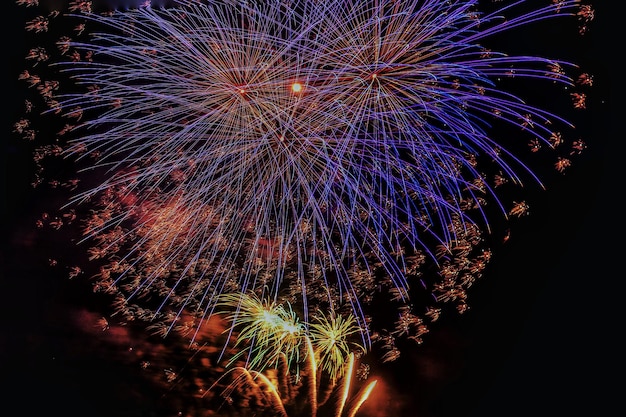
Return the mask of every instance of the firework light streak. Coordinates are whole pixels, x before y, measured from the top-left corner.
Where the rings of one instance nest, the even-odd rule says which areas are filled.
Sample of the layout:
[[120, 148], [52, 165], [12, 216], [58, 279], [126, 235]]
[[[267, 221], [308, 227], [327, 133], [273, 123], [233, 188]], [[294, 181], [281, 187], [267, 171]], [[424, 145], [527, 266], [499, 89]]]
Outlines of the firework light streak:
[[[44, 49], [32, 48], [26, 58], [33, 66], [19, 76], [39, 91], [50, 115], [71, 121], [51, 144], [36, 149], [36, 162], [59, 154], [96, 173], [100, 183], [77, 190], [64, 210], [88, 206], [83, 231], [91, 260], [102, 261], [93, 289], [112, 293], [117, 314], [127, 320], [147, 320], [162, 335], [179, 328], [200, 330], [202, 323], [218, 311], [222, 294], [240, 294], [240, 324], [270, 326], [271, 321], [254, 316], [255, 307], [270, 308], [265, 313], [296, 326], [279, 341], [288, 352], [300, 330], [285, 302], [301, 313], [317, 341], [326, 340], [329, 359], [347, 353], [329, 342], [353, 316], [366, 349], [372, 339], [384, 341], [389, 361], [398, 355], [393, 339], [400, 334], [421, 342], [426, 319], [437, 320], [441, 303], [453, 302], [461, 313], [466, 310], [466, 290], [482, 272], [491, 255], [481, 247], [484, 233], [490, 233], [492, 211], [504, 217], [525, 215], [527, 207], [523, 201], [508, 210], [495, 189], [505, 183], [519, 185], [528, 179], [541, 183], [516, 153], [518, 135], [492, 136], [494, 126], [507, 126], [538, 147], [556, 148], [563, 142], [559, 129], [573, 127], [566, 119], [530, 104], [501, 88], [502, 80], [517, 79], [571, 88], [576, 82], [565, 72], [577, 66], [560, 60], [496, 52], [480, 45], [504, 32], [552, 18], [589, 16], [591, 11], [577, 1], [558, 1], [527, 11], [525, 1], [514, 1], [493, 12], [480, 13], [478, 0], [363, 1], [176, 1], [171, 7], [142, 7], [104, 13], [94, 12], [90, 1], [70, 1], [65, 18], [77, 20], [75, 40], [63, 37], [56, 44], [61, 54], [47, 66], [68, 79], [72, 88], [60, 89], [54, 81], [43, 81], [34, 72], [50, 59]], [[369, 305], [384, 294], [398, 312], [394, 330], [385, 335], [371, 329], [372, 315]], [[328, 311], [326, 332], [316, 332], [315, 311]], [[27, 30], [47, 32], [48, 18], [30, 20]], [[270, 304], [248, 307], [243, 297], [251, 292]], [[16, 131], [27, 138], [34, 134], [26, 119], [16, 123]], [[584, 95], [575, 94], [577, 108], [584, 107]], [[434, 265], [436, 272], [425, 277], [424, 265]], [[567, 168], [570, 160], [560, 159], [557, 169]], [[412, 296], [418, 291], [420, 304], [416, 308]], [[21, 0], [17, 3], [29, 6], [37, 2]], [[261, 333], [260, 346], [270, 343]], [[181, 317], [194, 317], [183, 325]]]
[[[336, 378], [332, 379], [330, 384], [323, 393], [322, 384], [318, 375], [318, 366], [311, 338], [305, 337], [302, 348], [306, 351], [302, 354], [305, 364], [302, 377], [299, 383], [294, 385], [290, 380], [285, 366], [270, 370], [266, 374], [244, 367], [236, 367], [229, 370], [210, 388], [209, 393], [220, 385], [224, 379], [229, 377], [233, 380], [221, 391], [220, 396], [233, 406], [239, 406], [236, 402], [242, 402], [246, 408], [261, 408], [259, 412], [263, 413], [265, 407], [270, 409], [273, 415], [286, 417], [290, 415], [307, 416], [315, 417], [319, 415], [338, 417], [354, 417], [367, 399], [377, 384], [376, 380], [371, 381], [361, 387], [352, 398], [354, 378], [355, 354], [351, 353], [344, 358], [343, 365]], [[287, 361], [285, 355], [280, 355], [279, 365], [286, 365]], [[235, 402], [234, 396], [238, 393], [241, 397]], [[256, 403], [251, 406], [252, 401]]]

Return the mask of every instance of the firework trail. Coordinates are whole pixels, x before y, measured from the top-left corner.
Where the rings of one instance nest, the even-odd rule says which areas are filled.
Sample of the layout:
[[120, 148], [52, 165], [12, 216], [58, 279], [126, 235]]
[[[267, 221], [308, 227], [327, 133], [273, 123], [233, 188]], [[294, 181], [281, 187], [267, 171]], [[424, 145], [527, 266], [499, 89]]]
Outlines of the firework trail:
[[[126, 320], [146, 320], [164, 336], [174, 328], [195, 340], [203, 322], [217, 311], [221, 294], [253, 292], [278, 304], [289, 302], [302, 313], [307, 327], [316, 309], [356, 318], [364, 345], [381, 340], [387, 351], [383, 360], [393, 360], [399, 353], [393, 341], [401, 336], [420, 342], [429, 321], [437, 320], [443, 303], [452, 302], [460, 313], [466, 310], [466, 291], [489, 263], [490, 253], [483, 245], [492, 217], [523, 216], [528, 206], [519, 201], [511, 208], [499, 198], [497, 188], [505, 184], [542, 183], [516, 154], [520, 132], [533, 148], [558, 148], [563, 141], [561, 130], [573, 127], [570, 122], [500, 87], [505, 78], [570, 88], [591, 79], [585, 73], [576, 79], [566, 74], [577, 66], [557, 59], [500, 53], [482, 45], [507, 31], [556, 17], [578, 19], [584, 31], [593, 11], [578, 1], [557, 1], [529, 10], [525, 1], [515, 1], [482, 13], [477, 0], [363, 1], [208, 1], [178, 0], [165, 7], [144, 5], [132, 9], [100, 12], [88, 1], [70, 1], [63, 17], [77, 21], [73, 38], [62, 36], [55, 42], [58, 57], [46, 66], [64, 80], [64, 87], [35, 75], [51, 59], [44, 48], [32, 48], [26, 57], [32, 66], [19, 77], [37, 89], [47, 108], [45, 114], [66, 121], [54, 144], [36, 148], [37, 161], [59, 155], [86, 168], [78, 174], [99, 182], [75, 190], [64, 210], [67, 216], [85, 206], [82, 227], [90, 259], [100, 262], [93, 289], [111, 294], [116, 314]], [[372, 305], [393, 305], [392, 331], [380, 332]], [[46, 32], [59, 11], [27, 22], [29, 31]], [[33, 135], [27, 118], [15, 125], [22, 136]], [[493, 136], [496, 127], [508, 126], [516, 135]], [[572, 93], [575, 107], [584, 108], [584, 93]], [[555, 168], [565, 170], [571, 160], [561, 157]], [[245, 309], [244, 300], [235, 305], [235, 314]], [[18, 4], [33, 6], [36, 1], [18, 0]]]
[[[354, 353], [348, 354], [340, 374], [325, 383], [319, 380], [318, 362], [311, 339], [305, 336], [303, 340], [303, 371], [299, 383], [295, 385], [291, 382], [285, 357], [281, 356], [278, 367], [263, 373], [243, 367], [235, 367], [224, 374], [206, 393], [213, 393], [219, 386], [223, 389], [215, 399], [223, 399], [218, 409], [236, 408], [245, 403], [246, 407], [256, 409], [259, 415], [268, 415], [286, 417], [290, 415], [305, 416], [317, 416], [354, 417], [376, 386], [377, 380], [370, 381], [366, 384], [361, 381], [356, 370]], [[228, 381], [228, 377], [232, 381], [226, 385], [222, 380]]]

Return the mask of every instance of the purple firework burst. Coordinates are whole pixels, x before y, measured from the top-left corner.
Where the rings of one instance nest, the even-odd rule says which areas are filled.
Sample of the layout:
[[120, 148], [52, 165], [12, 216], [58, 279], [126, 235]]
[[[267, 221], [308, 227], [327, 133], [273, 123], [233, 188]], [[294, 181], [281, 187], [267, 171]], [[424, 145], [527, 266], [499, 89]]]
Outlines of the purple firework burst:
[[[66, 207], [78, 207], [87, 201], [91, 211], [84, 223], [85, 240], [91, 241], [90, 258], [102, 261], [95, 286], [114, 295], [116, 311], [126, 318], [156, 321], [165, 335], [173, 328], [197, 335], [203, 321], [212, 316], [222, 294], [254, 291], [260, 296], [298, 305], [306, 320], [320, 308], [356, 316], [366, 342], [373, 336], [386, 342], [389, 360], [395, 356], [394, 337], [404, 335], [418, 340], [426, 331], [425, 320], [436, 320], [441, 302], [454, 301], [462, 312], [467, 290], [489, 260], [489, 252], [480, 247], [493, 215], [509, 215], [495, 188], [506, 182], [520, 185], [525, 178], [541, 183], [514, 151], [520, 138], [494, 135], [494, 126], [511, 126], [537, 146], [556, 147], [561, 128], [572, 126], [563, 118], [530, 104], [500, 86], [508, 78], [570, 87], [576, 83], [566, 72], [577, 67], [567, 62], [534, 56], [512, 56], [483, 46], [504, 32], [547, 19], [580, 16], [580, 1], [557, 1], [531, 10], [523, 0], [482, 13], [477, 0], [208, 1], [178, 0], [164, 6], [148, 6], [102, 13], [93, 11], [90, 1], [70, 1], [69, 16], [89, 29], [72, 39], [59, 39], [60, 58], [51, 66], [73, 86], [45, 99], [50, 112], [76, 121], [61, 154], [84, 163], [85, 171], [97, 171], [96, 183], [75, 193]], [[371, 307], [384, 295], [399, 309], [393, 318], [395, 329], [385, 336], [372, 329]], [[434, 265], [433, 279], [425, 276], [427, 265]], [[511, 214], [523, 214], [525, 205], [517, 205]], [[31, 60], [43, 58], [33, 49]]]

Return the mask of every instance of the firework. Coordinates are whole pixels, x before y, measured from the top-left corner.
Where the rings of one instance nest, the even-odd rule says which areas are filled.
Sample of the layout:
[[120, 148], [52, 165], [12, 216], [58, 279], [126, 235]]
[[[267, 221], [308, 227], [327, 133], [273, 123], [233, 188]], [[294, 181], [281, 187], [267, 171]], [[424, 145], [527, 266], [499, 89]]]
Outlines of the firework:
[[229, 293], [222, 295], [220, 303], [220, 311], [229, 312], [225, 318], [232, 324], [229, 331], [238, 330], [236, 337], [236, 345], [249, 344], [249, 348], [240, 348], [237, 354], [229, 361], [233, 364], [239, 357], [247, 354], [248, 360], [246, 366], [261, 371], [269, 367], [275, 367], [280, 356], [286, 356], [289, 364], [297, 359], [305, 329], [297, 315], [290, 306], [278, 305], [273, 302], [260, 300], [255, 294], [248, 295]]
[[295, 384], [285, 370], [286, 358], [281, 355], [280, 367], [263, 373], [243, 367], [236, 367], [225, 373], [211, 388], [210, 392], [220, 386], [228, 376], [232, 381], [220, 392], [220, 397], [225, 400], [224, 404], [229, 404], [230, 409], [254, 409], [261, 415], [267, 415], [286, 417], [290, 415], [305, 416], [319, 416], [354, 417], [375, 387], [378, 381], [374, 380], [362, 386], [354, 394], [355, 356], [352, 352], [345, 358], [345, 362], [337, 376], [329, 387], [322, 387], [317, 375], [318, 367], [311, 340], [306, 336], [302, 347], [305, 364], [301, 379]]
[[[229, 325], [225, 331], [234, 335], [236, 352], [229, 361], [229, 366], [244, 358], [246, 367], [260, 372], [277, 366], [279, 360], [285, 361], [288, 368], [299, 363], [299, 354], [304, 343], [311, 343], [316, 362], [322, 366], [321, 371], [325, 372], [331, 380], [336, 379], [344, 364], [344, 360], [355, 351], [360, 354], [365, 353], [365, 348], [357, 343], [351, 341], [354, 335], [361, 332], [353, 315], [328, 317], [322, 312], [315, 314], [315, 322], [309, 324], [301, 321], [297, 314], [289, 305], [279, 305], [268, 300], [262, 301], [254, 294], [227, 293], [222, 295], [218, 305], [220, 311]], [[299, 373], [296, 368], [295, 373]]]
[[353, 315], [349, 315], [345, 318], [342, 316], [334, 316], [328, 317], [321, 312], [315, 316], [316, 321], [310, 325], [310, 335], [318, 361], [322, 366], [322, 370], [327, 371], [332, 379], [336, 378], [345, 358], [354, 353], [351, 349], [356, 349], [358, 353], [364, 353], [365, 349], [357, 344], [351, 348], [349, 342], [352, 335], [360, 331], [360, 330]]
[[[44, 34], [57, 18], [74, 19], [73, 36], [61, 36], [55, 43], [56, 55], [41, 46], [30, 49], [25, 57], [30, 66], [19, 77], [37, 90], [44, 116], [63, 121], [55, 138], [34, 150], [37, 166], [58, 155], [85, 169], [76, 174], [90, 185], [78, 187], [79, 178], [49, 179], [46, 183], [75, 190], [58, 218], [43, 217], [39, 222], [58, 228], [66, 216], [82, 212], [82, 244], [88, 244], [88, 256], [100, 266], [94, 277], [94, 290], [111, 294], [116, 315], [126, 321], [145, 320], [162, 336], [175, 329], [194, 340], [203, 323], [221, 308], [224, 294], [239, 294], [233, 323], [244, 326], [242, 340], [254, 339], [260, 352], [280, 338], [281, 350], [292, 351], [302, 330], [294, 319], [296, 310], [311, 327], [311, 337], [327, 347], [324, 355], [333, 364], [346, 355], [345, 345], [329, 344], [334, 332], [344, 333], [355, 324], [365, 349], [373, 339], [383, 343], [386, 361], [398, 357], [395, 339], [401, 336], [420, 342], [429, 322], [439, 317], [442, 304], [452, 303], [461, 314], [467, 309], [467, 291], [491, 259], [483, 236], [491, 232], [492, 216], [515, 217], [528, 213], [526, 201], [515, 201], [512, 207], [498, 197], [498, 187], [540, 180], [516, 153], [520, 134], [534, 153], [543, 147], [558, 150], [571, 123], [560, 116], [530, 104], [505, 88], [509, 81], [522, 80], [570, 89], [591, 80], [590, 75], [568, 76], [577, 66], [561, 60], [497, 52], [482, 45], [507, 31], [555, 17], [578, 19], [585, 32], [594, 10], [578, 1], [555, 1], [528, 11], [520, 0], [483, 13], [476, 0], [284, 1], [210, 1], [180, 0], [169, 6], [99, 12], [87, 1], [69, 1], [67, 10], [29, 19], [26, 30]], [[36, 133], [28, 116], [15, 123], [16, 133], [31, 141]], [[568, 91], [576, 109], [585, 108], [585, 93]], [[371, 313], [374, 303], [392, 306], [389, 318]], [[558, 158], [555, 168], [561, 172], [569, 168], [572, 152]], [[43, 65], [63, 79], [63, 87], [49, 76], [36, 74]], [[313, 320], [318, 311], [329, 311], [323, 331]], [[34, 184], [44, 183], [44, 171], [39, 169]], [[256, 304], [248, 304], [248, 293], [256, 294]], [[20, 5], [36, 6], [38, 2], [18, 1]], [[510, 129], [499, 136], [495, 127]], [[395, 328], [384, 332], [386, 320]], [[270, 354], [267, 365], [279, 358]]]

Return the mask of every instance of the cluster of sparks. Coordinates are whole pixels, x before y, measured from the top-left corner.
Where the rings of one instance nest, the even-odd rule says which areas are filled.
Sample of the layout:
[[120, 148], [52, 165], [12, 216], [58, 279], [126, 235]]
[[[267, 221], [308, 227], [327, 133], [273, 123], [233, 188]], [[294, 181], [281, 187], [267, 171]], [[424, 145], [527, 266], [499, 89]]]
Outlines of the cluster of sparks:
[[299, 362], [301, 347], [306, 340], [312, 344], [315, 355], [323, 370], [334, 380], [339, 373], [345, 359], [352, 352], [365, 353], [366, 349], [359, 344], [350, 342], [350, 338], [360, 330], [353, 315], [341, 316], [328, 316], [321, 311], [313, 315], [314, 319], [313, 323], [303, 323], [288, 303], [284, 305], [266, 300], [261, 300], [254, 294], [236, 294], [231, 293], [221, 295], [220, 310], [226, 312], [225, 317], [231, 324], [230, 331], [236, 331], [236, 345], [246, 345], [239, 349], [230, 362], [233, 363], [243, 356], [247, 358], [246, 366], [259, 371], [276, 366], [280, 358], [286, 358], [288, 364]]
[[[502, 202], [497, 190], [539, 179], [511, 149], [519, 148], [512, 140], [493, 136], [494, 127], [506, 127], [528, 141], [530, 152], [565, 149], [553, 165], [561, 173], [587, 145], [579, 137], [570, 141], [562, 130], [574, 127], [563, 117], [533, 106], [499, 87], [501, 80], [516, 79], [563, 86], [576, 109], [585, 109], [591, 74], [567, 75], [578, 66], [556, 59], [502, 54], [481, 45], [507, 30], [557, 17], [577, 18], [581, 35], [588, 31], [594, 10], [577, 0], [559, 0], [516, 15], [521, 0], [481, 14], [476, 0], [207, 1], [177, 0], [167, 7], [152, 7], [149, 2], [127, 10], [97, 10], [91, 1], [72, 0], [62, 9], [32, 16], [25, 29], [48, 40], [25, 54], [29, 67], [18, 76], [35, 93], [14, 129], [21, 138], [34, 143], [35, 176], [32, 185], [68, 189], [72, 193], [58, 215], [43, 214], [37, 226], [57, 228], [78, 223], [88, 258], [94, 262], [93, 289], [110, 295], [114, 316], [124, 322], [147, 322], [152, 332], [165, 336], [174, 331], [196, 343], [205, 322], [226, 311], [239, 352], [234, 361], [246, 354], [246, 368], [237, 367], [248, 382], [260, 389], [262, 371], [282, 363], [300, 363], [303, 343], [315, 346], [314, 360], [335, 380], [353, 351], [365, 352], [380, 342], [383, 362], [399, 357], [398, 338], [420, 342], [448, 304], [461, 314], [467, 310], [467, 291], [480, 276], [492, 257], [487, 241], [493, 212], [507, 219], [528, 214], [526, 201]], [[49, 178], [46, 163], [59, 157], [76, 165], [74, 176]], [[56, 21], [75, 21], [72, 31], [50, 41], [46, 35]], [[36, 129], [36, 119], [56, 120], [58, 131], [44, 138]], [[16, 0], [19, 5], [37, 10], [38, 0]], [[372, 312], [381, 304], [390, 312], [386, 318]], [[79, 266], [70, 266], [71, 278], [84, 272]]]

